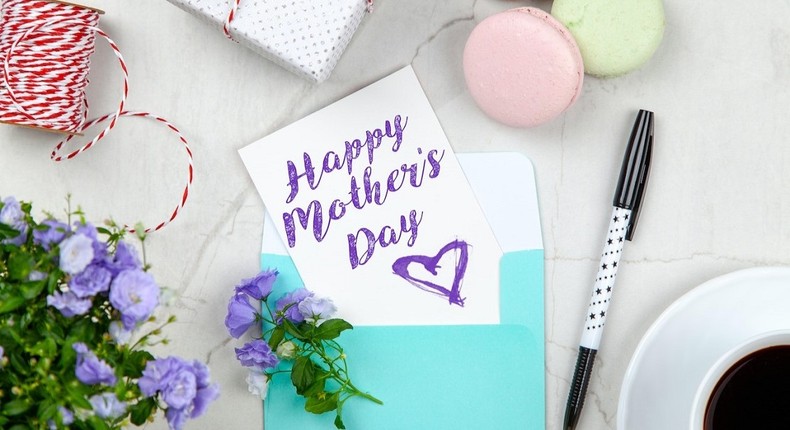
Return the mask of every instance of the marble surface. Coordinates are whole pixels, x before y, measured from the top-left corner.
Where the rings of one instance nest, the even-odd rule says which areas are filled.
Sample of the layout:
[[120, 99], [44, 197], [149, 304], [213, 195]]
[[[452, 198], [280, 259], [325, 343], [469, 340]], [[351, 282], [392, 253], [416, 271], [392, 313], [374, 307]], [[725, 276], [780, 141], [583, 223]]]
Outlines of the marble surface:
[[[589, 290], [595, 273], [621, 155], [635, 112], [642, 107], [656, 112], [656, 140], [652, 177], [635, 240], [628, 246], [580, 428], [594, 430], [615, 429], [617, 403], [624, 372], [641, 336], [668, 305], [703, 281], [737, 269], [790, 264], [790, 190], [788, 101], [790, 97], [790, 1], [768, 0], [736, 11], [714, 0], [665, 1], [667, 25], [663, 43], [652, 60], [638, 71], [615, 79], [586, 78], [581, 98], [567, 113], [549, 124], [526, 130], [507, 128], [488, 119], [477, 109], [466, 90], [460, 64], [464, 43], [475, 23], [500, 10], [527, 5], [550, 9], [549, 1], [461, 0], [447, 1], [377, 0], [376, 12], [365, 19], [330, 80], [320, 85], [310, 84], [233, 43], [198, 20], [162, 0], [111, 2], [85, 1], [106, 10], [101, 25], [118, 42], [128, 62], [132, 82], [128, 107], [159, 113], [174, 122], [190, 137], [195, 155], [195, 182], [188, 204], [176, 221], [147, 241], [147, 255], [156, 279], [180, 292], [173, 309], [180, 320], [167, 331], [173, 342], [163, 351], [207, 361], [223, 392], [219, 401], [192, 428], [261, 429], [261, 403], [247, 393], [243, 370], [237, 364], [223, 322], [227, 299], [235, 282], [257, 272], [264, 208], [236, 152], [245, 145], [411, 63], [456, 151], [520, 151], [531, 158], [536, 168], [546, 253], [546, 428], [559, 429]], [[109, 216], [121, 221], [154, 223], [172, 211], [184, 181], [185, 157], [173, 137], [149, 121], [126, 119], [107, 141], [76, 159], [55, 165], [48, 156], [57, 136], [10, 126], [0, 126], [0, 193], [34, 201], [38, 211], [62, 212], [68, 192], [96, 223]], [[112, 110], [118, 98], [120, 73], [110, 51], [102, 46], [94, 57], [89, 95], [94, 113]], [[161, 416], [150, 429], [167, 428]]]

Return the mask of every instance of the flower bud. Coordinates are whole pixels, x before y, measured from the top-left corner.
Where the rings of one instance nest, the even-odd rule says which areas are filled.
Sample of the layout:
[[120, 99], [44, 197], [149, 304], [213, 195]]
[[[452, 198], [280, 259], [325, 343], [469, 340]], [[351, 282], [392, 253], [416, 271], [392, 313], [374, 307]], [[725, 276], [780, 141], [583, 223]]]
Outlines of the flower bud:
[[297, 346], [291, 341], [286, 341], [281, 343], [278, 346], [276, 350], [276, 354], [279, 358], [287, 360], [296, 358]]

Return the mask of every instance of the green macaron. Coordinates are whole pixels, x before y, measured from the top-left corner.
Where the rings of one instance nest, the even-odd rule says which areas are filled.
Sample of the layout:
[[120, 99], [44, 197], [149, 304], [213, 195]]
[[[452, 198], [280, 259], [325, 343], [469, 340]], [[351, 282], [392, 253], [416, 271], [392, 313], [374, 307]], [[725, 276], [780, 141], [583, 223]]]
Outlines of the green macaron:
[[650, 59], [662, 41], [665, 24], [664, 11], [662, 0], [554, 0], [551, 13], [555, 18], [566, 26], [574, 37], [582, 55], [585, 73], [599, 77], [612, 77], [622, 75], [638, 68]]

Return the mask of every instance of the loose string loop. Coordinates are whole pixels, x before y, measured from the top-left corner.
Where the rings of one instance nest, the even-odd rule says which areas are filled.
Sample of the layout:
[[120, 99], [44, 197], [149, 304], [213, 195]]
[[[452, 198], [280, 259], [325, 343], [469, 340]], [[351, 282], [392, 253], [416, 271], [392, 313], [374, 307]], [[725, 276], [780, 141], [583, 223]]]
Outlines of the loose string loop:
[[[168, 219], [144, 231], [150, 232], [159, 230], [174, 220], [187, 201], [193, 178], [193, 156], [187, 140], [179, 130], [164, 118], [145, 112], [134, 112], [124, 110], [129, 90], [127, 66], [118, 46], [98, 25], [100, 11], [76, 5], [46, 0], [4, 0], [2, 7], [2, 17], [0, 21], [0, 51], [3, 61], [0, 90], [0, 122], [40, 128], [70, 134], [57, 144], [50, 155], [55, 162], [71, 159], [89, 149], [108, 135], [122, 116], [146, 117], [163, 124], [176, 135], [183, 146], [188, 158], [187, 180], [180, 200]], [[88, 121], [88, 103], [85, 93], [89, 81], [90, 57], [95, 51], [96, 34], [105, 40], [118, 60], [124, 79], [118, 108], [115, 112]], [[108, 121], [108, 125], [96, 136], [79, 148], [65, 155], [59, 153], [75, 136], [90, 127]], [[124, 226], [129, 232], [135, 231], [128, 226]]]
[[[237, 13], [241, 0], [231, 0], [230, 10], [227, 16], [223, 26], [223, 31], [226, 37], [231, 40], [236, 41], [233, 37], [230, 32], [230, 28], [231, 24], [235, 17]], [[366, 0], [366, 13], [373, 13], [374, 0]]]

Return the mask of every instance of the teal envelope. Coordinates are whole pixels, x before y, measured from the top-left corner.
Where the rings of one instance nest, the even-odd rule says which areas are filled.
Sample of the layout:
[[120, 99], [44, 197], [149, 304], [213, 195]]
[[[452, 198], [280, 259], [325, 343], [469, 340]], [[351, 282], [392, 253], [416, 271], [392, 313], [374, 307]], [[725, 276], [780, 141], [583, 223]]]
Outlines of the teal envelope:
[[[372, 430], [545, 429], [544, 326], [544, 258], [533, 169], [528, 159], [516, 153], [487, 153], [483, 154], [457, 154], [459, 161], [504, 252], [500, 265], [500, 325], [361, 326], [343, 333], [339, 340], [348, 356], [349, 371], [354, 385], [384, 401], [382, 406], [360, 398], [350, 399], [343, 408], [343, 418], [349, 430]], [[273, 376], [264, 406], [264, 430], [307, 430], [334, 429], [334, 413], [316, 415], [304, 412], [304, 398], [297, 396], [287, 374]], [[279, 274], [272, 297], [276, 297], [302, 286], [302, 281], [267, 215], [261, 259], [262, 267], [278, 268]]]

